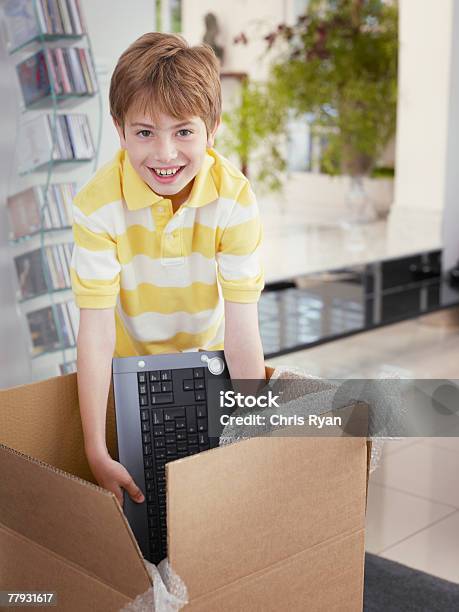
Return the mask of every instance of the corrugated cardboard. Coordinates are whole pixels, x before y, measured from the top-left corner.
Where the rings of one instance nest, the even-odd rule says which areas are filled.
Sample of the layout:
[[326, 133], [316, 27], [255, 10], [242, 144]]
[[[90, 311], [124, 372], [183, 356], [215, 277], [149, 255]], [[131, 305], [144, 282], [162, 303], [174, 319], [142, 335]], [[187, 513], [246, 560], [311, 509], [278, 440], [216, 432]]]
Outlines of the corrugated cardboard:
[[[362, 609], [365, 494], [368, 459], [364, 438], [317, 438], [254, 438], [167, 464], [168, 542], [170, 564], [189, 588], [189, 612], [297, 610], [353, 611]], [[94, 485], [84, 454], [75, 375], [71, 374], [44, 382], [0, 391], [0, 564], [1, 588], [58, 591], [58, 610], [70, 611], [93, 610], [117, 610], [151, 585], [136, 542], [114, 495]], [[116, 453], [113, 403], [111, 397], [108, 405], [107, 436], [110, 452]]]

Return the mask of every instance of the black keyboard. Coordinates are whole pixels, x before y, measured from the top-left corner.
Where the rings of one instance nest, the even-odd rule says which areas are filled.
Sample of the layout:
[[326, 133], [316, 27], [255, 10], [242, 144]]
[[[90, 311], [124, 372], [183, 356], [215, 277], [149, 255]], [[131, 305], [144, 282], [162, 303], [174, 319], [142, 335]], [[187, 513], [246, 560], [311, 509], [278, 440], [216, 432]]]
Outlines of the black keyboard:
[[[214, 427], [209, 437], [209, 410], [217, 410], [219, 390], [229, 388], [230, 383], [227, 369], [214, 375], [206, 364], [201, 366], [204, 354], [209, 360], [218, 358], [220, 365], [225, 365], [222, 352], [206, 353], [200, 352], [119, 359], [114, 359], [114, 382], [119, 451], [119, 459], [126, 467], [145, 494], [146, 504], [136, 504], [125, 494], [124, 510], [145, 557], [156, 564], [167, 556], [167, 520], [165, 463], [201, 452], [218, 445], [218, 434]], [[198, 367], [182, 367], [190, 362]], [[176, 367], [169, 367], [171, 357]], [[132, 408], [135, 399], [137, 415]], [[135, 364], [135, 372], [122, 370], [131, 370]], [[132, 434], [137, 427], [138, 435]], [[140, 369], [139, 363], [146, 364]], [[154, 367], [162, 364], [167, 367]]]

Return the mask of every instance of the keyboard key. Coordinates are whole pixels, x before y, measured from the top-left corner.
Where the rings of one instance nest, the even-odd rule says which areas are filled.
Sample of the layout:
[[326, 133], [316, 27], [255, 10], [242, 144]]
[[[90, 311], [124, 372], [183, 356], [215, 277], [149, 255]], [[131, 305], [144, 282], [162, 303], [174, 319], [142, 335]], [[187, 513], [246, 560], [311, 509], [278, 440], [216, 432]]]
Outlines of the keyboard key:
[[177, 451], [179, 452], [183, 452], [187, 450], [187, 446], [186, 442], [178, 442], [177, 445]]
[[145, 470], [145, 478], [148, 480], [150, 480], [154, 478], [154, 474], [153, 470], [149, 469], [147, 470]]
[[137, 376], [138, 376], [138, 381], [139, 385], [145, 383], [147, 378], [147, 376], [145, 372], [139, 372]]
[[164, 428], [166, 434], [167, 433], [174, 433], [175, 431], [175, 421], [171, 420], [173, 421], [166, 421]]
[[145, 444], [149, 444], [151, 441], [151, 437], [150, 433], [143, 433], [142, 438], [143, 443]]
[[206, 394], [204, 390], [200, 390], [202, 391], [195, 391], [195, 399], [198, 403], [199, 402], [205, 401], [206, 397]]
[[149, 432], [150, 430], [150, 425], [149, 421], [143, 421], [141, 425], [142, 432]]
[[165, 445], [165, 438], [163, 437], [159, 437], [154, 439], [154, 447], [157, 448], [163, 448]]
[[154, 481], [150, 480], [148, 481], [146, 481], [146, 490], [147, 492], [154, 491]]
[[158, 394], [152, 394], [151, 397], [151, 404], [154, 405], [172, 403], [173, 401], [173, 395], [170, 393], [160, 393]]
[[147, 388], [146, 384], [139, 384], [139, 394], [146, 394], [147, 392]]
[[193, 376], [195, 379], [198, 378], [204, 378], [204, 368], [194, 368], [193, 371]]
[[204, 405], [200, 405], [196, 406], [196, 412], [198, 419], [207, 417], [207, 413], [206, 406]]
[[198, 443], [198, 435], [196, 434], [188, 435], [188, 436], [188, 444], [191, 445], [197, 445]]
[[186, 379], [186, 380], [183, 381], [183, 390], [185, 391], [189, 391], [194, 389], [194, 382], [195, 381]]
[[162, 409], [153, 409], [152, 411], [152, 415], [153, 425], [158, 425], [163, 424], [164, 420], [163, 411]]
[[158, 371], [153, 371], [155, 372], [150, 372], [149, 377], [150, 382], [159, 382], [160, 380], [160, 372]]
[[171, 445], [166, 447], [166, 457], [171, 458], [171, 457], [175, 457], [177, 454], [177, 448], [175, 445]]
[[204, 379], [198, 379], [194, 381], [194, 387], [196, 390], [200, 390], [205, 389], [205, 386]]
[[164, 409], [164, 417], [165, 421], [170, 421], [178, 418], [179, 417], [184, 417], [185, 415], [185, 408], [183, 407], [178, 407], [174, 408], [168, 408]]
[[[153, 508], [153, 515], [149, 516], [148, 521], [149, 528], [150, 527], [154, 527], [158, 526], [159, 521], [158, 518], [157, 513], [155, 513], [155, 506], [149, 506]], [[148, 494], [151, 495], [155, 495], [153, 494]]]
[[164, 425], [156, 425], [155, 427], [154, 425], [153, 432], [155, 437], [158, 436], [164, 436], [165, 432], [165, 428]]
[[164, 494], [160, 495], [158, 495], [158, 499], [159, 503], [160, 506], [164, 506], [166, 503], [166, 495]]
[[162, 370], [161, 373], [161, 381], [169, 381], [172, 379], [171, 374], [171, 370]]
[[191, 434], [196, 433], [197, 433], [196, 410], [194, 405], [190, 405], [192, 406], [186, 406], [187, 432]]
[[152, 448], [150, 444], [144, 444], [143, 447], [143, 454], [146, 455], [151, 455], [152, 451]]
[[153, 461], [151, 457], [145, 457], [144, 460], [144, 464], [145, 468], [151, 468], [153, 465]]
[[166, 482], [166, 479], [165, 474], [158, 474], [157, 476], [157, 480], [158, 484], [161, 484]]
[[166, 444], [175, 444], [176, 440], [176, 437], [175, 432], [174, 434], [170, 434], [166, 435], [165, 440], [166, 440]]
[[179, 429], [175, 435], [175, 437], [177, 441], [181, 441], [186, 440], [186, 432], [184, 431], [180, 431]]
[[175, 421], [177, 431], [179, 429], [185, 429], [186, 427], [186, 423], [185, 418], [177, 418]]
[[153, 540], [157, 539], [159, 537], [159, 533], [156, 529], [152, 528], [150, 528], [149, 533], [150, 539]]
[[200, 433], [204, 431], [207, 431], [207, 419], [198, 419], [198, 432]]
[[155, 458], [158, 459], [163, 459], [166, 457], [166, 453], [164, 448], [157, 448], [159, 449], [155, 449]]
[[161, 385], [161, 392], [172, 392], [172, 382], [162, 382]]
[[178, 458], [183, 458], [187, 456], [188, 455], [188, 451], [186, 450], [181, 450], [183, 451], [178, 451]]
[[189, 446], [188, 449], [188, 454], [190, 455], [197, 454], [199, 451], [199, 447], [197, 446]]
[[155, 501], [155, 494], [153, 493], [147, 493], [146, 498], [147, 499], [147, 503], [154, 503]]
[[149, 411], [148, 409], [146, 410], [141, 410], [141, 421], [149, 421]]
[[207, 434], [205, 433], [200, 433], [199, 436], [199, 447], [204, 446], [209, 444], [209, 439]]
[[161, 382], [155, 382], [150, 385], [150, 392], [154, 394], [157, 393], [161, 393]]
[[156, 514], [155, 509], [155, 508], [152, 504], [151, 506], [147, 506], [147, 512], [149, 516], [152, 516]]
[[148, 399], [147, 395], [141, 395], [140, 394], [139, 399], [140, 406], [147, 406], [148, 404]]
[[166, 493], [166, 486], [164, 485], [160, 485], [162, 486], [158, 486], [158, 494], [162, 494], [165, 495]]

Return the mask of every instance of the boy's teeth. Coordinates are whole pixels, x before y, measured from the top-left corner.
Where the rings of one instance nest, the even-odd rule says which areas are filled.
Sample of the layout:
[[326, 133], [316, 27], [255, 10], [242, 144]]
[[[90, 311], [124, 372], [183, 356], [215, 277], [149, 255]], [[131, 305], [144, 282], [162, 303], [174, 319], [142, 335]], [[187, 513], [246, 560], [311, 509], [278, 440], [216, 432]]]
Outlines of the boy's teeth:
[[175, 175], [179, 168], [175, 169], [158, 169], [154, 168], [155, 173], [161, 176]]

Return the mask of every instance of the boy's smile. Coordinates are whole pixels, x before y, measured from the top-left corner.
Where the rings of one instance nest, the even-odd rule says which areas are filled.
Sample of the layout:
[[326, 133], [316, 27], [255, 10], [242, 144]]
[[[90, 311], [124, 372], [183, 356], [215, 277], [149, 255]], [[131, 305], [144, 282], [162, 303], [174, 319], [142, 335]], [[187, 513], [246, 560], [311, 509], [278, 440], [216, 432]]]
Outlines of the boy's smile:
[[180, 120], [159, 112], [154, 119], [139, 112], [132, 111], [127, 114], [124, 129], [115, 123], [120, 138], [121, 146], [127, 151], [131, 164], [142, 179], [155, 193], [171, 200], [175, 211], [187, 199], [191, 191], [194, 179], [203, 164], [207, 148], [213, 146], [216, 129], [208, 135], [204, 121], [196, 116]]

